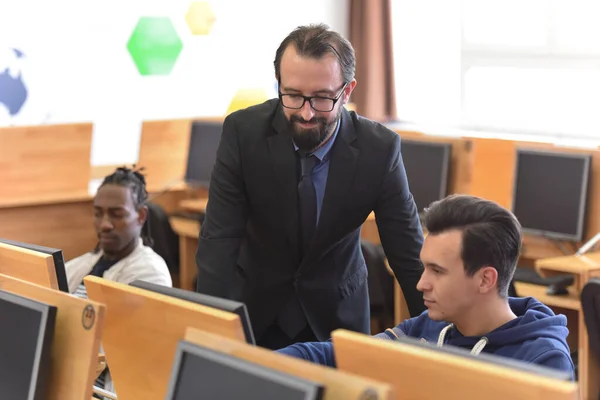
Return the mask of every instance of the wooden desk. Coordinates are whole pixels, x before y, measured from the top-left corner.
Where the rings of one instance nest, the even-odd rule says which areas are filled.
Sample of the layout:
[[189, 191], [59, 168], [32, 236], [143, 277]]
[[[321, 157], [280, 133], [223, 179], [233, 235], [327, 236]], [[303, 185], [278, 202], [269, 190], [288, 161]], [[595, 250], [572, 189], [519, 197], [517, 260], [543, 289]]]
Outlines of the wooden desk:
[[535, 262], [535, 268], [541, 276], [547, 277], [552, 275], [569, 273], [574, 276], [574, 283], [569, 289], [569, 294], [565, 296], [550, 296], [545, 294], [545, 287], [520, 283], [516, 283], [516, 289], [520, 296], [532, 296], [550, 307], [558, 307], [568, 310], [573, 310], [570, 316], [576, 316], [577, 346], [579, 358], [578, 372], [581, 391], [581, 399], [586, 400], [598, 400], [600, 393], [600, 364], [589, 348], [589, 342], [587, 330], [580, 301], [581, 292], [586, 282], [593, 277], [600, 277], [600, 253], [590, 253], [583, 256], [565, 256], [540, 259]]
[[[62, 249], [66, 261], [92, 250], [97, 245], [97, 236], [93, 227], [93, 195], [80, 191], [73, 191], [54, 194], [47, 194], [36, 196], [24, 196], [18, 199], [10, 198], [0, 198], [0, 238], [8, 239], [28, 243]], [[189, 193], [185, 186], [179, 185], [171, 188], [165, 192], [158, 188], [149, 188], [151, 201], [162, 206], [168, 214], [178, 209], [181, 200]], [[159, 194], [156, 198], [152, 196]]]
[[171, 217], [170, 222], [173, 229], [179, 236], [180, 262], [179, 279], [179, 284], [180, 288], [187, 290], [195, 291], [195, 286], [194, 277], [197, 272], [195, 257], [198, 244], [198, 240], [200, 229], [200, 225], [199, 221], [187, 218], [175, 217]]

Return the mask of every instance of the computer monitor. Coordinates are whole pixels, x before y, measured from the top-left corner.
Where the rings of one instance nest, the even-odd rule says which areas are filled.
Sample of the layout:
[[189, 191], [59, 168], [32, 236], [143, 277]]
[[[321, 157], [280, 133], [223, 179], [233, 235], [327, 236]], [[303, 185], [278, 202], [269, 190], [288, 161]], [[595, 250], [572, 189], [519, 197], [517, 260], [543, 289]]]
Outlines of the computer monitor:
[[451, 149], [451, 143], [443, 143], [402, 139], [401, 145], [401, 153], [407, 176], [410, 189], [413, 196], [419, 212], [420, 213], [434, 201], [444, 198], [447, 194], [447, 190]]
[[240, 318], [243, 328], [247, 343], [254, 345], [256, 344], [249, 316], [246, 305], [243, 303], [231, 300], [220, 298], [199, 293], [176, 288], [159, 285], [139, 280], [137, 280], [129, 284], [132, 286], [143, 289], [173, 297], [198, 304], [237, 314]]
[[[532, 400], [544, 400], [548, 398], [566, 400], [578, 399], [579, 392], [577, 383], [571, 380], [572, 376], [569, 372], [523, 362], [505, 357], [482, 353], [474, 355], [468, 350], [448, 345], [439, 347], [434, 343], [425, 343], [416, 338], [402, 337], [395, 341], [378, 339], [370, 336], [345, 330], [332, 331], [332, 337], [338, 369], [387, 383], [393, 386], [397, 399], [416, 398], [426, 400], [444, 398], [450, 393], [456, 398], [467, 398], [474, 393], [483, 394], [487, 400], [501, 400], [515, 397]], [[430, 377], [435, 377], [436, 385], [430, 385]], [[374, 365], [385, 365], [387, 368], [373, 368]]]
[[591, 171], [591, 155], [551, 151], [546, 151], [527, 149], [517, 149], [512, 210], [521, 223], [524, 232], [559, 240], [581, 241], [583, 237], [588, 197], [589, 178]]
[[56, 307], [26, 298], [15, 294], [0, 290], [0, 321], [2, 321], [0, 328], [0, 398], [7, 399], [41, 400], [46, 398], [50, 361], [50, 354], [54, 331], [56, 315]]
[[206, 121], [193, 121], [191, 127], [189, 146], [185, 178], [185, 182], [191, 186], [208, 187], [213, 169], [216, 159], [216, 155], [220, 140], [223, 124], [221, 123]]
[[21, 242], [0, 238], [0, 242], [42, 253], [52, 255], [54, 263], [59, 290], [68, 293], [69, 291], [64, 258], [62, 250], [54, 248]]
[[322, 385], [302, 378], [256, 364], [231, 355], [219, 352], [182, 340], [178, 345], [167, 394], [167, 400], [189, 400], [201, 398], [214, 399], [239, 399], [252, 400], [275, 399], [298, 400], [322, 400], [323, 392]]

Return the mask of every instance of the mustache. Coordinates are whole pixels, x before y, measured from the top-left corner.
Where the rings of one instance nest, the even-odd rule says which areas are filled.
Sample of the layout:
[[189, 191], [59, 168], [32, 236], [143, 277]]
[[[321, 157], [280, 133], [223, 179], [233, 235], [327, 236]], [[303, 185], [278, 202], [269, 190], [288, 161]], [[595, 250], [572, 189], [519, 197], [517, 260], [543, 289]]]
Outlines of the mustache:
[[326, 124], [327, 122], [326, 118], [318, 118], [314, 117], [307, 121], [301, 117], [296, 115], [292, 115], [290, 118], [291, 123], [292, 122], [307, 123], [315, 123]]

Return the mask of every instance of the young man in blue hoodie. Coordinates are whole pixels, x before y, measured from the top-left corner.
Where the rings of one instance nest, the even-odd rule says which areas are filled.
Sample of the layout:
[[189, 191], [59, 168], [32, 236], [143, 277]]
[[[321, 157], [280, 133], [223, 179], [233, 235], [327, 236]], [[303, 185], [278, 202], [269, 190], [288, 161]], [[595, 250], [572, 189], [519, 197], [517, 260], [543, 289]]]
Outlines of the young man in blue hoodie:
[[[512, 213], [493, 202], [468, 195], [453, 195], [434, 203], [425, 211], [424, 226], [427, 233], [421, 253], [421, 259], [425, 268], [417, 287], [422, 293], [427, 310], [417, 317], [406, 320], [397, 326], [374, 336], [381, 339], [394, 340], [401, 336], [409, 336], [442, 346], [449, 345], [469, 349], [472, 354], [487, 353], [558, 369], [573, 374], [574, 368], [566, 340], [568, 333], [565, 315], [555, 315], [549, 308], [533, 298], [509, 298], [507, 293], [520, 254], [522, 238], [520, 223]], [[335, 361], [332, 341], [293, 344], [277, 352], [334, 367]]]

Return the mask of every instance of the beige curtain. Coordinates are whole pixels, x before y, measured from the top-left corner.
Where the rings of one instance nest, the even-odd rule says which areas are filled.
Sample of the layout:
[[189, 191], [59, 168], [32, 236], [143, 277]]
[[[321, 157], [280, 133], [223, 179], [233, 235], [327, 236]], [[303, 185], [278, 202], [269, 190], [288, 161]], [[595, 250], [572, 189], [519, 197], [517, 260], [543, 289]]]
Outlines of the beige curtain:
[[349, 39], [356, 51], [356, 73], [357, 85], [353, 93], [351, 101], [355, 103], [357, 113], [368, 118], [379, 121], [389, 121], [397, 118], [395, 93], [391, 14], [391, 0], [350, 0], [350, 10]]

